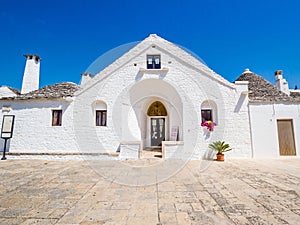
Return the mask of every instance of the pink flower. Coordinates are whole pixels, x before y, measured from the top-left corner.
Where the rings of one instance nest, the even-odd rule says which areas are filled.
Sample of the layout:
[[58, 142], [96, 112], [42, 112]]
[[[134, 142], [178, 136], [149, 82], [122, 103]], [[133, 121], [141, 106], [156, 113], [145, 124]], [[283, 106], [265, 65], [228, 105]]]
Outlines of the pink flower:
[[214, 126], [218, 125], [217, 124], [211, 121], [205, 121], [200, 125], [203, 127], [207, 127], [207, 128], [211, 133], [214, 129]]

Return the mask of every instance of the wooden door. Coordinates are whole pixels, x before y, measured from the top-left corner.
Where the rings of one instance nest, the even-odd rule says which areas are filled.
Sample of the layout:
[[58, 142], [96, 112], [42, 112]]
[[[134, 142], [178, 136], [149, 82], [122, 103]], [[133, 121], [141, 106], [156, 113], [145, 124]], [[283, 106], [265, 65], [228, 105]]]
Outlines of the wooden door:
[[277, 120], [278, 135], [279, 145], [280, 155], [283, 156], [295, 156], [296, 154], [295, 142], [294, 137], [293, 125], [293, 121], [291, 120]]

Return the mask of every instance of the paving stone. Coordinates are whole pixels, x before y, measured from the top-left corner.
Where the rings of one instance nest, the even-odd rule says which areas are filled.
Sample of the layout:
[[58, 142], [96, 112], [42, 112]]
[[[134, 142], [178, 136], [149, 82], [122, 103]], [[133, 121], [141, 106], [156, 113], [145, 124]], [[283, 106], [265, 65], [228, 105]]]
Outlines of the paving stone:
[[251, 217], [246, 217], [247, 220], [252, 224], [259, 224], [263, 225], [265, 224], [269, 224], [268, 221], [265, 220], [259, 216], [253, 216]]
[[[162, 159], [154, 161], [132, 160], [123, 163], [133, 169], [123, 172], [119, 162], [97, 161], [93, 162], [70, 160], [63, 161], [47, 160], [8, 160], [0, 163], [2, 178], [0, 186], [0, 224], [56, 224], [60, 225], [73, 224], [124, 224], [129, 225], [134, 224], [161, 225], [170, 224], [174, 225], [193, 224], [299, 224], [300, 218], [300, 167], [299, 158], [291, 158], [287, 159], [265, 160], [251, 159], [231, 159], [221, 163], [212, 161], [204, 168], [200, 167], [201, 161], [190, 161], [176, 174], [169, 174], [170, 170], [168, 165], [177, 167], [178, 163], [170, 164], [155, 170], [155, 166], [159, 165]], [[148, 180], [160, 180], [164, 175], [169, 177], [162, 182], [150, 184], [146, 186], [140, 185]], [[131, 183], [126, 185], [112, 182], [121, 175], [123, 183], [128, 179]], [[101, 172], [101, 167], [105, 171], [112, 170], [107, 174], [101, 176], [94, 171], [95, 167]], [[143, 166], [151, 169], [140, 178]], [[106, 179], [107, 175], [114, 178]]]
[[179, 212], [192, 212], [193, 210], [193, 209], [190, 203], [175, 203], [175, 207], [178, 213]]
[[160, 224], [157, 217], [153, 217], [143, 216], [141, 217], [129, 217], [126, 223], [128, 225], [160, 225], [161, 223]]
[[113, 202], [111, 207], [110, 208], [110, 209], [115, 210], [129, 210], [131, 208], [132, 204], [131, 202]]
[[155, 204], [151, 203], [134, 203], [129, 210], [128, 216], [131, 217], [141, 217], [147, 215], [147, 217], [157, 217], [158, 215], [158, 211], [156, 202]]
[[56, 208], [58, 209], [54, 209], [48, 216], [48, 218], [55, 219], [59, 219], [65, 215], [69, 210], [68, 208]]
[[226, 215], [218, 211], [207, 211], [205, 212], [193, 212], [188, 216], [190, 216], [191, 224], [207, 224], [211, 225], [216, 224], [235, 224], [227, 218]]
[[35, 224], [42, 225], [47, 225], [56, 224], [57, 220], [58, 219], [28, 219], [26, 220], [19, 225], [31, 225]]
[[204, 211], [203, 204], [199, 202], [200, 203], [191, 203], [191, 204], [193, 211], [202, 211], [203, 212]]
[[176, 213], [176, 215], [177, 223], [181, 225], [190, 225], [191, 223], [188, 213], [184, 212], [180, 212]]
[[163, 213], [159, 213], [160, 221], [161, 224], [166, 225], [174, 225], [178, 224], [177, 221], [176, 217], [176, 213], [168, 212], [161, 212]]
[[229, 217], [231, 221], [233, 221], [234, 224], [240, 224], [247, 225], [251, 225], [251, 224], [248, 219], [243, 216], [233, 215], [228, 215], [228, 217]]
[[19, 225], [26, 220], [25, 218], [21, 218], [15, 217], [17, 218], [0, 218], [0, 224], [3, 225]]
[[173, 202], [170, 202], [166, 203], [159, 203], [159, 212], [176, 212], [175, 204]]
[[91, 204], [87, 203], [83, 202], [85, 203], [79, 203], [77, 204], [68, 211], [59, 219], [58, 224], [75, 224], [80, 222], [85, 218], [88, 211], [92, 206]]

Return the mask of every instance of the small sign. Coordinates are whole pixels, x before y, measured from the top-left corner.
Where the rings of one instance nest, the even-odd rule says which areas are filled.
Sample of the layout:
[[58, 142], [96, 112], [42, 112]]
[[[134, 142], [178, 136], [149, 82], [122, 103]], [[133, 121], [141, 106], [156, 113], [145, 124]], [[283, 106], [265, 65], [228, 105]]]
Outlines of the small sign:
[[170, 141], [177, 141], [178, 139], [178, 126], [175, 126], [171, 128], [171, 136]]
[[12, 138], [13, 133], [14, 121], [15, 116], [13, 115], [4, 115], [3, 118], [1, 134], [1, 138], [6, 139]]

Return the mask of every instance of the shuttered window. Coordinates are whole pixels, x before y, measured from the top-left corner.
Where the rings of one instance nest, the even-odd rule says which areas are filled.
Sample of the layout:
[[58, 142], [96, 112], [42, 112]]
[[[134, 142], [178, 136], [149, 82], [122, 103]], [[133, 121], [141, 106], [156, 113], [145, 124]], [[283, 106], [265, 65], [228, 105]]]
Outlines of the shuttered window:
[[147, 69], [161, 69], [161, 62], [160, 55], [147, 55]]
[[202, 123], [206, 121], [213, 121], [212, 112], [212, 110], [210, 109], [205, 109], [201, 110]]
[[107, 122], [107, 110], [96, 110], [96, 126], [106, 126]]
[[62, 110], [52, 110], [52, 126], [61, 126], [62, 124]]

